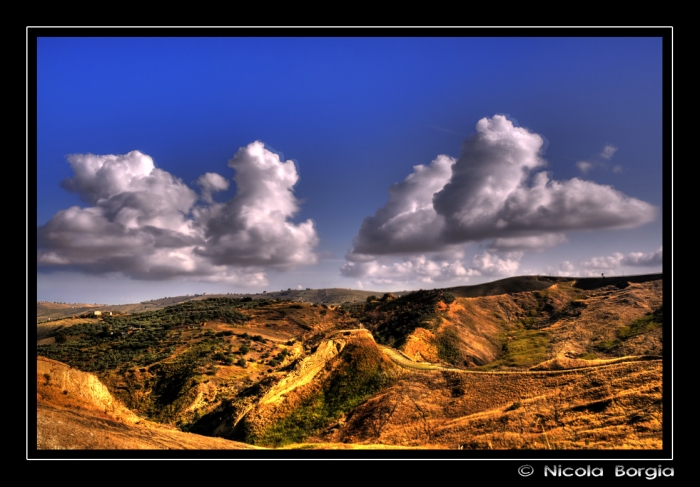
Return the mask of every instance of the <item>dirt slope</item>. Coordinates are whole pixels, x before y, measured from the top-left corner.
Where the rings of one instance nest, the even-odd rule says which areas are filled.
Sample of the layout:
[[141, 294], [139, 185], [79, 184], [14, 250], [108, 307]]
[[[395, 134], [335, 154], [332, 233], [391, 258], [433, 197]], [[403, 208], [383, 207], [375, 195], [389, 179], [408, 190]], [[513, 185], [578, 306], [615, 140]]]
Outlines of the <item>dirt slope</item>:
[[186, 433], [143, 420], [127, 409], [109, 393], [107, 389], [94, 375], [73, 369], [66, 365], [43, 357], [37, 357], [37, 442], [37, 450], [133, 449], [249, 449], [254, 447], [232, 441]]
[[653, 361], [621, 363], [600, 367], [554, 373], [531, 373], [523, 372], [487, 374], [431, 371], [404, 373], [401, 379], [354, 410], [343, 423], [316, 436], [314, 441], [331, 441], [361, 444], [366, 442], [411, 446], [442, 447], [454, 449], [660, 449], [662, 445], [662, 405], [661, 362]]

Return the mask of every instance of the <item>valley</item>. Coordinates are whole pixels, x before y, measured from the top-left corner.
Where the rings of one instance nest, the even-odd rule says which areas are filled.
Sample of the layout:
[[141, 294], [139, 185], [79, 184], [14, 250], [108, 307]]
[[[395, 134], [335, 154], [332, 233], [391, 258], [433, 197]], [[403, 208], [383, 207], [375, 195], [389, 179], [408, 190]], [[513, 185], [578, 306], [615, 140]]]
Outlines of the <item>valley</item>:
[[306, 295], [202, 296], [187, 300], [173, 299], [147, 307], [89, 307], [77, 315], [57, 305], [37, 318], [37, 449], [341, 449], [530, 450], [660, 450], [663, 445], [663, 277], [659, 274], [608, 278], [517, 277], [475, 286], [397, 293], [305, 291]]

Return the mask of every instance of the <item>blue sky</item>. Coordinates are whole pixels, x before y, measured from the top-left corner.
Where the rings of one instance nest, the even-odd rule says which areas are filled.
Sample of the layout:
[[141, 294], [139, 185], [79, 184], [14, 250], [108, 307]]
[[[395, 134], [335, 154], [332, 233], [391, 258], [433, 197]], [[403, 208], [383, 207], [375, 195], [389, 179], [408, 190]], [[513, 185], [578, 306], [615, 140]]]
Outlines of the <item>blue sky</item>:
[[93, 37], [39, 37], [37, 57], [37, 298], [45, 301], [124, 303], [182, 294], [335, 287], [388, 291], [472, 284], [520, 274], [613, 275], [661, 272], [662, 245], [662, 39], [658, 37], [521, 37]]

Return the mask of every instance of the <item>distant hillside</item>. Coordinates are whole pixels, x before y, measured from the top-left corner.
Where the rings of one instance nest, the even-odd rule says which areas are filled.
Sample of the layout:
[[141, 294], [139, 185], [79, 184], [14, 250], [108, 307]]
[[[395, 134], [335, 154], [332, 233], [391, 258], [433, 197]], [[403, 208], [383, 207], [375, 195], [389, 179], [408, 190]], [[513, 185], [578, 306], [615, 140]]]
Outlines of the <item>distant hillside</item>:
[[41, 301], [37, 303], [37, 324], [86, 314], [98, 310], [102, 312], [125, 313], [133, 313], [155, 311], [176, 304], [196, 300], [204, 300], [217, 297], [239, 298], [248, 297], [252, 299], [278, 299], [312, 303], [320, 303], [334, 305], [363, 302], [371, 295], [382, 295], [378, 292], [337, 288], [330, 289], [284, 290], [253, 294], [241, 294], [231, 293], [191, 295], [161, 298], [138, 303], [118, 305], [93, 304], [60, 303]]
[[547, 288], [556, 283], [563, 282], [576, 281], [575, 287], [590, 290], [600, 287], [627, 282], [639, 283], [662, 279], [662, 274], [651, 274], [647, 275], [621, 276], [593, 278], [547, 276], [523, 276], [511, 277], [491, 282], [468, 286], [462, 286], [442, 289], [446, 292], [450, 292], [457, 297], [475, 297], [517, 293], [522, 292], [536, 291]]
[[[302, 302], [333, 305], [362, 303], [372, 295], [380, 297], [387, 293], [383, 291], [368, 291], [339, 288], [298, 290], [291, 289], [254, 294], [240, 294], [230, 293], [191, 295], [167, 297], [137, 303], [120, 305], [61, 303], [41, 301], [37, 303], [37, 323], [77, 316], [97, 310], [118, 313], [129, 313], [153, 311], [172, 305], [193, 300], [201, 300], [213, 297], [250, 297], [254, 299], [281, 299]], [[576, 287], [583, 289], [593, 289], [597, 287], [625, 282], [644, 282], [663, 278], [661, 274], [633, 276], [619, 276], [604, 278], [586, 278], [539, 276], [517, 276], [475, 285], [446, 288], [442, 290], [451, 293], [457, 297], [474, 297], [542, 290], [558, 282], [577, 281]], [[403, 291], [391, 293], [396, 296], [402, 296], [416, 291]]]

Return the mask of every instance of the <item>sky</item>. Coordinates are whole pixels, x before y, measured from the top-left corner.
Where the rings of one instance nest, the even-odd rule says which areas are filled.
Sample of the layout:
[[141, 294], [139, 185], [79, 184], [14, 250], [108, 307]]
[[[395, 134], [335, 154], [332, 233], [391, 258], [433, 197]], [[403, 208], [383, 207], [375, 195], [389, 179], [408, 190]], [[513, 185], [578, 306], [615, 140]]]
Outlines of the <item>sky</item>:
[[65, 302], [119, 304], [194, 293], [251, 293], [289, 289], [342, 287], [386, 292], [470, 285], [516, 275], [607, 276], [662, 272], [662, 37], [641, 37], [631, 28], [628, 37], [535, 37], [526, 29], [521, 37], [477, 37], [464, 30], [461, 37], [339, 37], [301, 37], [205, 37], [131, 37], [79, 37], [38, 37], [37, 42], [37, 161], [36, 242], [37, 300]]

